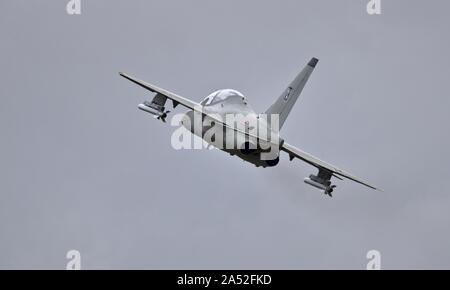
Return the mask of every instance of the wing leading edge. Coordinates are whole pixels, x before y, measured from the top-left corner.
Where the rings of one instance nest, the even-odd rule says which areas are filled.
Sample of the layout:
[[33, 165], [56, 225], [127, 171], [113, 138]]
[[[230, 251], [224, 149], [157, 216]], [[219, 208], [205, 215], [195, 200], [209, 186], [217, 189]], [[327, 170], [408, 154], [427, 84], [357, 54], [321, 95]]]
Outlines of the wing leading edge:
[[340, 176], [361, 184], [373, 189], [380, 191], [382, 190], [356, 177], [349, 173], [342, 170], [315, 157], [285, 142], [282, 146], [280, 150], [287, 152], [292, 160], [295, 157], [300, 159], [309, 164], [316, 167], [320, 170], [320, 169], [324, 169], [329, 171], [333, 173], [333, 175], [339, 175], [334, 177]]
[[[217, 118], [213, 115], [207, 113], [203, 111], [203, 106], [198, 103], [156, 86], [141, 80], [135, 78], [125, 73], [120, 72], [119, 74], [123, 77], [140, 86], [152, 92], [158, 94], [154, 97], [157, 99], [161, 95], [173, 101], [174, 103], [174, 107], [179, 104], [180, 104], [192, 110], [200, 113], [206, 115], [219, 124], [222, 124], [223, 126], [231, 129], [246, 136], [249, 136], [254, 138], [258, 138], [262, 140], [267, 142], [271, 142], [270, 139], [258, 137], [257, 135], [249, 133], [244, 130], [239, 129], [229, 125], [222, 120]], [[150, 111], [150, 113], [159, 115], [158, 118], [164, 121], [166, 117], [168, 112], [159, 111], [159, 112]], [[160, 108], [163, 105], [158, 104]]]
[[152, 92], [163, 95], [174, 102], [174, 104], [180, 104], [190, 109], [194, 110], [198, 110], [202, 106], [200, 104], [171, 92], [151, 84], [135, 78], [125, 73], [120, 72], [119, 74], [123, 77], [140, 86]]

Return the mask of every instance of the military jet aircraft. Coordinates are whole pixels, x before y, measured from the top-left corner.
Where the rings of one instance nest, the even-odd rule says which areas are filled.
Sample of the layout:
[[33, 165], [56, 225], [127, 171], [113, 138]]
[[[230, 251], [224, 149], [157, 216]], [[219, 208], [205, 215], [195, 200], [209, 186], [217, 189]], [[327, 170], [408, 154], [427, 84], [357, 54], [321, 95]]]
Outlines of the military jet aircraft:
[[[321, 190], [327, 195], [331, 196], [336, 185], [331, 183], [331, 178], [334, 177], [341, 180], [346, 178], [376, 190], [381, 190], [364, 181], [293, 146], [289, 144], [280, 138], [274, 138], [275, 141], [268, 140], [267, 136], [263, 137], [251, 134], [248, 127], [238, 128], [231, 126], [218, 117], [228, 114], [243, 114], [247, 120], [253, 121], [260, 127], [269, 128], [270, 134], [277, 135], [273, 133], [273, 123], [267, 118], [261, 118], [261, 114], [257, 114], [249, 105], [244, 95], [235, 90], [228, 89], [216, 91], [205, 98], [202, 102], [198, 103], [169, 91], [135, 78], [125, 73], [119, 73], [123, 77], [155, 94], [151, 102], [147, 101], [137, 106], [142, 110], [152, 114], [155, 118], [165, 122], [168, 112], [165, 107], [167, 99], [171, 100], [174, 108], [179, 104], [189, 109], [181, 123], [191, 132], [211, 143], [211, 140], [205, 139], [205, 131], [213, 127], [219, 127], [214, 132], [232, 131], [236, 136], [232, 146], [217, 147], [259, 167], [269, 167], [276, 166], [279, 161], [279, 152], [286, 152], [291, 160], [297, 158], [317, 168], [318, 172], [316, 175], [312, 174], [304, 179], [304, 182]], [[281, 129], [289, 114], [318, 62], [318, 58], [312, 58], [304, 68], [266, 111], [265, 116], [278, 116], [277, 129]], [[267, 151], [267, 146], [263, 148], [264, 143], [276, 144], [278, 150], [275, 158], [262, 158], [263, 153]], [[194, 124], [195, 115], [201, 116], [202, 124], [200, 130], [196, 130]], [[208, 126], [204, 125], [205, 118], [210, 121]], [[225, 134], [221, 136], [230, 136]]]

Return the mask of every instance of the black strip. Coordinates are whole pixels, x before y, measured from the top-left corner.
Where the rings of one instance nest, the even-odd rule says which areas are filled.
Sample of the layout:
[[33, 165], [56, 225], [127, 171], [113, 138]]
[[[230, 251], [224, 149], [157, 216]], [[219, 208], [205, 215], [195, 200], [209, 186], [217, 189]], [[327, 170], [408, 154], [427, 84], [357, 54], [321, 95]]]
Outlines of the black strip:
[[319, 60], [317, 58], [313, 58], [309, 61], [308, 65], [313, 68], [315, 68], [315, 67], [317, 64]]

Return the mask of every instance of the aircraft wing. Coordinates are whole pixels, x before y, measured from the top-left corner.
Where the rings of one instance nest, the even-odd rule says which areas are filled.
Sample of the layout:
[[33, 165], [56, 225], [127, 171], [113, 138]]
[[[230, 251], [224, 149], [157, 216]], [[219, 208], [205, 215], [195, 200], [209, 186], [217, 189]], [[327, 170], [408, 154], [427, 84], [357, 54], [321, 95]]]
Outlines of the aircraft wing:
[[[224, 126], [242, 134], [253, 137], [257, 138], [259, 137], [254, 135], [238, 129], [231, 127], [222, 120], [218, 119], [213, 115], [205, 113], [202, 109], [202, 105], [198, 103], [156, 86], [141, 80], [135, 78], [125, 73], [120, 72], [119, 74], [123, 77], [140, 86], [150, 91], [163, 96], [173, 101], [174, 103], [174, 107], [179, 104], [180, 104], [186, 107], [202, 114], [207, 115], [216, 122], [221, 124]], [[164, 122], [164, 117], [161, 116]]]
[[174, 102], [174, 107], [178, 104], [180, 104], [190, 109], [195, 110], [201, 108], [201, 105], [198, 103], [183, 97], [171, 92], [151, 84], [135, 78], [125, 73], [120, 72], [119, 74], [123, 77], [140, 86], [152, 92], [163, 95]]
[[307, 163], [316, 167], [320, 170], [326, 170], [332, 172], [333, 176], [339, 178], [339, 176], [346, 178], [376, 190], [382, 191], [381, 189], [377, 188], [358, 178], [349, 173], [344, 171], [313, 156], [287, 143], [283, 143], [281, 150], [287, 152], [292, 160], [295, 157], [300, 159]]

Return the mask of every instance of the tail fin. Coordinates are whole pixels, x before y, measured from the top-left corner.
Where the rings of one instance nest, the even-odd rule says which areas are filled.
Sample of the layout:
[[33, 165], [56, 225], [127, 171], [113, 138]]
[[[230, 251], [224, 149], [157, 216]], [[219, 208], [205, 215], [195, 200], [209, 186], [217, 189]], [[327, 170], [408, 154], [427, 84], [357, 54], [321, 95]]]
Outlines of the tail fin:
[[319, 60], [316, 58], [312, 58], [307, 65], [297, 76], [284, 91], [278, 98], [269, 108], [265, 113], [268, 114], [279, 114], [279, 124], [280, 130], [283, 125], [289, 114], [292, 108], [296, 102], [306, 83], [309, 77], [313, 71]]

